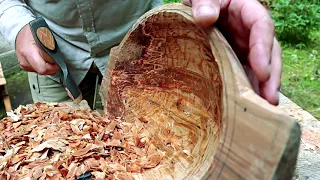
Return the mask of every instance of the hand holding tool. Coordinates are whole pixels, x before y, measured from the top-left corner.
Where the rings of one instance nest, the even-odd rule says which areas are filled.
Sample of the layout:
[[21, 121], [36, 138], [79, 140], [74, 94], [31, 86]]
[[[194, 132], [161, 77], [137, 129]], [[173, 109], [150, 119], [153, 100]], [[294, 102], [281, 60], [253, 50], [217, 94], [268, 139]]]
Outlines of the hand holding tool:
[[59, 47], [48, 25], [43, 18], [37, 18], [29, 23], [33, 36], [38, 46], [42, 51], [41, 55], [48, 58], [43, 58], [49, 63], [55, 63], [59, 66], [60, 70], [58, 71], [60, 79], [60, 83], [64, 86], [67, 92], [69, 97], [76, 103], [78, 104], [82, 99], [82, 94], [79, 88], [71, 75], [65, 62]]

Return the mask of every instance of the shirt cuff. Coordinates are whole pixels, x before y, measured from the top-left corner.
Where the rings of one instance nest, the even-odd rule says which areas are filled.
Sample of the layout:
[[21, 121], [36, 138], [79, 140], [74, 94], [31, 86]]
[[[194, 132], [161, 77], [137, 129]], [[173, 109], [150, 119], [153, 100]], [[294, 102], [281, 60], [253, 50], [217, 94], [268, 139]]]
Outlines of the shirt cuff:
[[151, 7], [152, 5], [152, 9], [159, 6], [163, 4], [163, 1], [161, 0], [155, 0], [153, 1]]
[[23, 6], [14, 6], [5, 10], [1, 16], [0, 14], [0, 32], [4, 37], [6, 41], [10, 44], [13, 49], [15, 49], [15, 44], [16, 38], [21, 29], [31, 21], [35, 19], [36, 18], [32, 13], [32, 12], [25, 7]]

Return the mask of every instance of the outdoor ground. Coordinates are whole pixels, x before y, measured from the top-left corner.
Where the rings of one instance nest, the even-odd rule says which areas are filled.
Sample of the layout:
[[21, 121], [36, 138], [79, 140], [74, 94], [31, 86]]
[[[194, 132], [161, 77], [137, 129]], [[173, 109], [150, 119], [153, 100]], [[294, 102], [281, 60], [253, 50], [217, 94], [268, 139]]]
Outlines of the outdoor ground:
[[[282, 81], [281, 92], [297, 104], [309, 112], [313, 115], [319, 120], [320, 118], [320, 54], [320, 41], [315, 41], [315, 42], [302, 49], [299, 49], [284, 45], [283, 47], [283, 66]], [[313, 34], [316, 39], [320, 39], [320, 31]], [[318, 71], [318, 73], [315, 72]]]

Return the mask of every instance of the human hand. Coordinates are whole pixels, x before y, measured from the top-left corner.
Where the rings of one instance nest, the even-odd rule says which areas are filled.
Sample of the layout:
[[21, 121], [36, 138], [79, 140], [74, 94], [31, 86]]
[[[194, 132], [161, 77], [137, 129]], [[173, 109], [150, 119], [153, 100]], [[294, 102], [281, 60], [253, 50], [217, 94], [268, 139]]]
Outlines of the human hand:
[[41, 75], [54, 75], [59, 69], [59, 68], [55, 63], [54, 65], [54, 60], [38, 47], [34, 39], [29, 25], [25, 25], [20, 31], [17, 36], [16, 41], [16, 52], [20, 67], [26, 71], [33, 72], [35, 72]]
[[[274, 24], [267, 10], [256, 0], [183, 0], [183, 4], [190, 6], [192, 6], [193, 17], [198, 24], [204, 27], [210, 26], [214, 23], [226, 38], [240, 60], [244, 65], [248, 65], [251, 67], [254, 77], [250, 71], [248, 75], [252, 85], [258, 94], [272, 104], [277, 105], [279, 100], [279, 94], [282, 65], [282, 61], [281, 57], [282, 51], [280, 46], [275, 37]], [[254, 79], [258, 80], [256, 83]]]

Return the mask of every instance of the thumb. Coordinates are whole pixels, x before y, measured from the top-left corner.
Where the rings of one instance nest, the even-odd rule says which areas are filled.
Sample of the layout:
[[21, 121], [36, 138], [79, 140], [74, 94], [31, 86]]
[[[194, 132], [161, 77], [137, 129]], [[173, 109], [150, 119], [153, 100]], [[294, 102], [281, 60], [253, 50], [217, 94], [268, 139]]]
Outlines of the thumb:
[[211, 25], [216, 22], [219, 16], [220, 11], [220, 7], [219, 0], [184, 0], [183, 3], [183, 4], [187, 5], [192, 6], [192, 11], [193, 17], [198, 24], [204, 27], [207, 27]]

